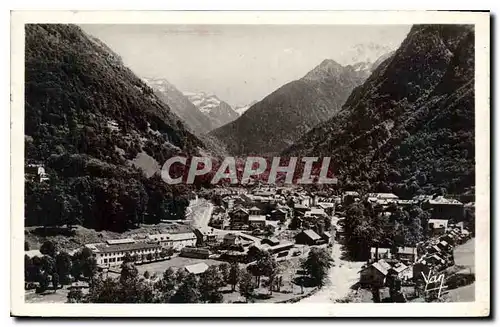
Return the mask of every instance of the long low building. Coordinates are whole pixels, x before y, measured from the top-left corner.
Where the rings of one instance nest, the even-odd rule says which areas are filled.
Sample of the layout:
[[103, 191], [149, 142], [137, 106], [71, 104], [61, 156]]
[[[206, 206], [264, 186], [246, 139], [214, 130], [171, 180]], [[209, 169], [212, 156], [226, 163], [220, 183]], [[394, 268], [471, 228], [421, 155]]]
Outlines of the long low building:
[[148, 235], [148, 238], [153, 241], [159, 242], [162, 247], [171, 247], [176, 250], [180, 250], [187, 246], [195, 246], [197, 239], [196, 235], [192, 231], [187, 233], [182, 233], [170, 234], [172, 233], [164, 234], [156, 234]]
[[139, 242], [132, 239], [122, 239], [118, 240], [109, 240], [104, 243], [85, 245], [93, 251], [97, 264], [97, 265], [102, 267], [109, 266], [113, 266], [122, 265], [125, 255], [129, 254], [131, 256], [137, 255], [137, 261], [143, 261], [147, 260], [148, 253], [152, 255], [161, 252], [162, 248], [159, 243]]

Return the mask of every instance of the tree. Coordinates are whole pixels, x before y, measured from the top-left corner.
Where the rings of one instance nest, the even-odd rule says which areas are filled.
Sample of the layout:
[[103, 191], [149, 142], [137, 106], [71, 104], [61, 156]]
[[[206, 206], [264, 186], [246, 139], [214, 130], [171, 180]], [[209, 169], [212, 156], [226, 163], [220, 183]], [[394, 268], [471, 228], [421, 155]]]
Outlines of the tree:
[[264, 228], [264, 235], [267, 237], [272, 237], [270, 236], [274, 235], [275, 231], [275, 227], [271, 225], [266, 225]]
[[319, 248], [312, 248], [309, 253], [307, 260], [303, 264], [303, 268], [308, 274], [314, 284], [315, 285], [321, 288], [324, 284], [329, 269], [332, 265], [333, 260], [325, 249]]
[[144, 278], [146, 279], [150, 279], [151, 275], [150, 275], [149, 271], [146, 270], [143, 275]]
[[162, 278], [155, 284], [155, 288], [159, 291], [158, 299], [160, 303], [166, 303], [170, 302], [171, 297], [174, 295], [177, 283], [175, 271], [171, 268], [168, 268], [163, 274]]
[[195, 274], [188, 274], [172, 298], [170, 302], [177, 303], [200, 303], [200, 292], [198, 288], [198, 285]]
[[255, 286], [252, 275], [245, 270], [241, 270], [240, 272], [239, 289], [240, 294], [245, 298], [247, 302], [254, 296]]
[[200, 277], [199, 287], [201, 295], [201, 301], [204, 302], [214, 303], [218, 303], [222, 302], [222, 295], [219, 290], [219, 288], [225, 285], [222, 274], [217, 266], [210, 266]]
[[218, 266], [218, 267], [222, 275], [224, 285], [229, 284], [230, 270], [231, 268], [229, 264], [227, 263], [223, 263]]
[[123, 259], [123, 263], [131, 263], [135, 262], [133, 257], [131, 256], [129, 252], [128, 252], [124, 255]]
[[189, 274], [185, 269], [178, 269], [176, 272], [176, 277], [175, 277], [178, 284], [182, 283], [184, 280]]
[[45, 273], [40, 274], [39, 279], [39, 286], [36, 290], [36, 293], [41, 293], [45, 292], [48, 288], [49, 284], [49, 276], [48, 274], [44, 272]]
[[92, 251], [88, 248], [83, 248], [80, 253], [80, 256], [82, 272], [83, 276], [88, 279], [92, 279], [97, 271], [97, 263], [93, 255]]
[[146, 258], [148, 261], [152, 261], [153, 260], [153, 256], [152, 253], [148, 253], [146, 257]]
[[41, 267], [44, 273], [48, 274], [49, 275], [53, 274], [55, 271], [56, 266], [55, 265], [55, 260], [51, 257], [47, 255], [44, 255], [41, 259]]
[[55, 262], [56, 266], [56, 271], [60, 278], [61, 284], [66, 285], [70, 282], [70, 276], [72, 268], [72, 262], [71, 257], [67, 252], [63, 251], [62, 251], [57, 254]]
[[70, 303], [81, 303], [83, 299], [83, 294], [80, 288], [72, 288], [68, 293], [67, 298], [67, 302]]
[[122, 284], [126, 282], [127, 280], [137, 278], [138, 276], [138, 271], [134, 264], [132, 263], [123, 263], [121, 267], [120, 280]]
[[56, 273], [55, 272], [52, 276], [52, 282], [54, 291], [55, 293], [59, 285], [59, 275]]
[[55, 255], [58, 249], [55, 243], [49, 240], [47, 241], [45, 241], [40, 248], [40, 252], [45, 255], [47, 255], [51, 257], [55, 257]]
[[239, 272], [240, 274], [239, 266], [237, 262], [232, 262], [230, 266], [230, 270], [228, 278], [228, 283], [231, 284], [232, 288], [233, 293], [234, 292], [237, 284], [238, 284], [240, 277]]
[[257, 277], [257, 287], [260, 287], [260, 280], [261, 276], [270, 276], [276, 272], [277, 267], [277, 263], [274, 257], [267, 251], [263, 251], [262, 255], [260, 256], [255, 264], [251, 266], [250, 270], [253, 275]]

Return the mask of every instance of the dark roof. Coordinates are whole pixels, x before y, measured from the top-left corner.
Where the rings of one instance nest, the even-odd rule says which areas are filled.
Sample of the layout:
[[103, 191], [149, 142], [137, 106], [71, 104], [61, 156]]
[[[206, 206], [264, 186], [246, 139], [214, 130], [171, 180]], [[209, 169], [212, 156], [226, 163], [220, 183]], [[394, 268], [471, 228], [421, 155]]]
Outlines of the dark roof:
[[148, 249], [161, 248], [160, 244], [155, 243], [135, 242], [137, 243], [115, 244], [110, 245], [102, 244], [95, 245], [95, 247], [99, 253], [106, 253], [123, 251], [146, 250]]
[[266, 238], [261, 241], [262, 244], [265, 241], [270, 241], [268, 242], [278, 244], [280, 242], [276, 237], [272, 237], [270, 238]]
[[322, 238], [317, 234], [317, 233], [310, 229], [309, 230], [305, 230], [298, 234], [299, 236], [302, 233], [306, 235], [306, 236], [312, 240], [318, 240]]

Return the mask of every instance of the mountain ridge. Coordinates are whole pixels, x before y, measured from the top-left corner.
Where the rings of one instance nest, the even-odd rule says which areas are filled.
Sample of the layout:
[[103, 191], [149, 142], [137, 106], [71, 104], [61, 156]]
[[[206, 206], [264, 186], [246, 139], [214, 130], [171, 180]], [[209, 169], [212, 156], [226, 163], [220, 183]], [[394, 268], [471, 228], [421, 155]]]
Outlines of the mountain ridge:
[[369, 76], [369, 71], [361, 70], [356, 71], [351, 65], [343, 66], [330, 59], [325, 59], [300, 79], [285, 84], [249, 108], [244, 114], [234, 121], [209, 133], [225, 144], [230, 154], [241, 155], [257, 154], [262, 155], [274, 155], [286, 148], [317, 124], [331, 117], [341, 106], [354, 88], [362, 83]]
[[354, 89], [341, 110], [329, 120], [320, 124], [283, 152], [282, 155], [291, 156], [299, 155], [330, 156], [336, 166], [335, 171], [345, 185], [357, 184], [367, 189], [385, 192], [390, 191], [405, 197], [420, 191], [431, 192], [444, 187], [450, 192], [465, 192], [474, 186], [474, 34], [468, 26], [447, 25], [415, 25], [395, 53], [384, 61], [363, 84]]

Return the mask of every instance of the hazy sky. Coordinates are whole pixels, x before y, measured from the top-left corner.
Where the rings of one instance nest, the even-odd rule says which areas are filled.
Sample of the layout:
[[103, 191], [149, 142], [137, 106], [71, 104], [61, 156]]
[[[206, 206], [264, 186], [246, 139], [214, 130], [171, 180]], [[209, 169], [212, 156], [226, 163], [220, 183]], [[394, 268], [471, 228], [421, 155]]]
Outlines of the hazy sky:
[[344, 65], [366, 59], [358, 56], [356, 50], [360, 48], [372, 48], [368, 53], [368, 59], [375, 60], [377, 52], [385, 52], [397, 48], [412, 26], [406, 25], [297, 25], [292, 26], [278, 25], [80, 25], [86, 32], [99, 38], [122, 57], [125, 64], [141, 77], [165, 78], [182, 91], [202, 91], [215, 94], [221, 99], [232, 105], [243, 105], [255, 100], [259, 100], [288, 82], [300, 78], [325, 59], [332, 59]]

